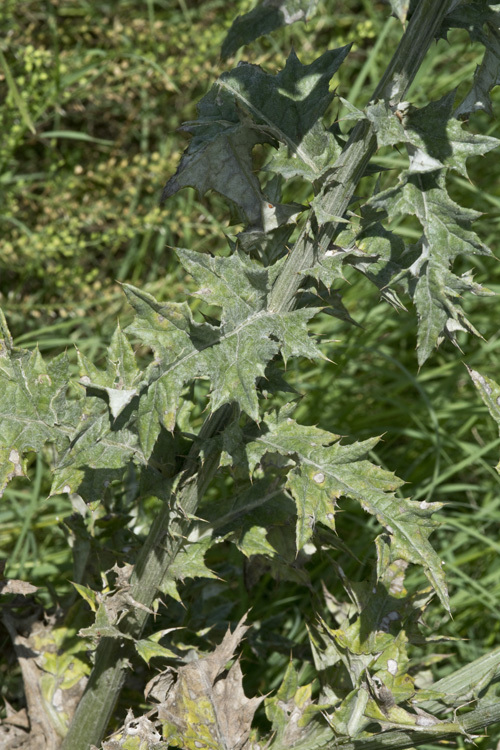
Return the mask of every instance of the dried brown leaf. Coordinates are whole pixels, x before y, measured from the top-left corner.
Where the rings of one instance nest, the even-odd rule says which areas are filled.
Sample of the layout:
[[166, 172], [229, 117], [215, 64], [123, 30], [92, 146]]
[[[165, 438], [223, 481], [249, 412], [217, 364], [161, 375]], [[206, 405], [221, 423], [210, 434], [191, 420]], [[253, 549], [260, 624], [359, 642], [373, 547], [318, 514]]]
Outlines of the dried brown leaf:
[[172, 742], [180, 743], [187, 750], [195, 750], [201, 741], [219, 750], [247, 750], [250, 746], [251, 724], [255, 711], [263, 698], [246, 698], [242, 685], [242, 674], [239, 661], [235, 661], [228, 671], [226, 668], [248, 627], [244, 625], [245, 616], [238, 624], [233, 633], [228, 630], [222, 642], [212, 654], [192, 662], [178, 669], [176, 682], [166, 689], [165, 700], [158, 706], [158, 717], [163, 723], [164, 738]]

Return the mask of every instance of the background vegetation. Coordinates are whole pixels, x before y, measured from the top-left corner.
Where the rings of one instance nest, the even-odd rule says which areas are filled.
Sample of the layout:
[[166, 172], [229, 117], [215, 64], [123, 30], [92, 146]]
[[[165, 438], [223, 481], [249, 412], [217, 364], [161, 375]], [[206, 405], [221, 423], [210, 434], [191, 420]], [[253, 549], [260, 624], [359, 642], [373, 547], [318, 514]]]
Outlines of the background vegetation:
[[[175, 128], [195, 116], [195, 104], [222, 71], [235, 65], [219, 60], [220, 45], [234, 16], [251, 8], [249, 0], [123, 0], [119, 4], [100, 0], [5, 0], [0, 11], [4, 36], [0, 44], [0, 233], [0, 300], [17, 344], [55, 353], [67, 349], [76, 363], [75, 345], [97, 364], [119, 319], [123, 326], [132, 318], [119, 284], [127, 280], [161, 298], [174, 300], [191, 289], [191, 280], [172, 257], [169, 245], [212, 251], [222, 248], [220, 228], [230, 231], [216, 195], [200, 197], [185, 189], [159, 207], [161, 188], [176, 167], [187, 138]], [[375, 306], [358, 277], [343, 302], [360, 327], [317, 323], [317, 331], [336, 340], [331, 365], [293, 364], [295, 388], [308, 395], [299, 420], [360, 440], [385, 433], [374, 460], [406, 480], [412, 499], [445, 501], [442, 523], [432, 540], [446, 564], [454, 619], [449, 622], [439, 602], [427, 614], [427, 627], [460, 639], [423, 654], [438, 678], [497, 644], [500, 628], [500, 480], [495, 470], [500, 440], [468, 377], [463, 362], [485, 374], [498, 377], [500, 304], [496, 298], [466, 299], [466, 310], [485, 341], [467, 339], [464, 358], [445, 344], [419, 372], [415, 351], [414, 311], [398, 313], [382, 303]], [[337, 573], [328, 557], [318, 554], [304, 562], [312, 576], [313, 588], [305, 595], [298, 566], [296, 580], [282, 580], [257, 561], [249, 564], [233, 545], [222, 544], [207, 556], [207, 564], [220, 579], [187, 579], [181, 590], [182, 604], [170, 600], [155, 627], [186, 626], [186, 642], [217, 644], [226, 628], [251, 607], [251, 627], [245, 648], [245, 677], [247, 694], [266, 693], [279, 685], [291, 654], [299, 659], [307, 649], [309, 605], [323, 595], [323, 586], [335, 594]], [[295, 24], [253, 44], [238, 55], [273, 72], [281, 67], [292, 45], [305, 63], [329, 48], [353, 42], [352, 50], [337, 79], [338, 94], [363, 107], [399, 38], [400, 28], [382, 2], [325, 0], [309, 25]], [[45, 606], [67, 604], [75, 595], [68, 581], [76, 579], [68, 536], [76, 546], [83, 540], [67, 519], [73, 510], [66, 496], [47, 497], [51, 481], [41, 457], [32, 460], [30, 480], [10, 484], [0, 509], [0, 544], [8, 577], [25, 579], [38, 586]], [[436, 97], [469, 81], [482, 53], [460, 31], [434, 45], [408, 95], [415, 104]], [[495, 159], [470, 161], [471, 182], [452, 176], [449, 189], [459, 202], [485, 213], [475, 230], [498, 255], [500, 187]], [[152, 508], [133, 506], [111, 486], [103, 504], [95, 508], [90, 536], [109, 550], [111, 564], [139, 538]], [[339, 562], [347, 574], [362, 575], [357, 559], [364, 562], [376, 525], [356, 507], [344, 503], [339, 528]], [[1, 629], [1, 694], [18, 708], [22, 703], [22, 682], [9, 653], [9, 635]], [[476, 281], [500, 292], [500, 274], [495, 260], [476, 258]], [[127, 707], [142, 700], [131, 677], [116, 716], [119, 723]], [[490, 119], [478, 112], [474, 125], [482, 133], [496, 135]], [[100, 559], [86, 571], [89, 579], [97, 579], [107, 560]], [[397, 158], [379, 152], [378, 162], [389, 170]], [[298, 185], [293, 201], [307, 202], [307, 189]], [[410, 239], [414, 228], [410, 220], [397, 228]], [[495, 115], [500, 113], [499, 89], [492, 94]], [[83, 564], [92, 557], [88, 547], [81, 551]], [[482, 745], [494, 747], [493, 736]]]

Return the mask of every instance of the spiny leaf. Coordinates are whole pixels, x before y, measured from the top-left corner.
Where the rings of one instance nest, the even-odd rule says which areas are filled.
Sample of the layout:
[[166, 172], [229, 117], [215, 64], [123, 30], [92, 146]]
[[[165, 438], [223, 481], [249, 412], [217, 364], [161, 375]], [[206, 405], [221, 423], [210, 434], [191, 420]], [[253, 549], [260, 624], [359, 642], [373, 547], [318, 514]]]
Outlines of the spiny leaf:
[[257, 438], [246, 445], [245, 450], [249, 466], [254, 467], [266, 453], [287, 456], [291, 464], [286, 486], [291, 492], [297, 504], [297, 548], [301, 549], [312, 536], [315, 523], [320, 522], [334, 529], [336, 504], [339, 497], [349, 497], [359, 502], [364, 510], [375, 516], [391, 536], [391, 545], [394, 556], [422, 566], [427, 576], [444, 605], [448, 609], [448, 596], [441, 561], [429, 543], [428, 537], [435, 525], [430, 516], [442, 506], [438, 503], [415, 503], [407, 499], [397, 498], [393, 493], [403, 482], [393, 475], [363, 458], [378, 443], [378, 438], [341, 446], [338, 436], [315, 427], [300, 426], [285, 413], [268, 414], [262, 424]]
[[391, 218], [400, 215], [414, 214], [422, 224], [423, 234], [421, 240], [414, 248], [419, 250], [419, 255], [405, 272], [408, 276], [410, 292], [414, 298], [419, 318], [418, 350], [419, 364], [424, 363], [434, 348], [446, 335], [454, 344], [456, 330], [465, 330], [476, 333], [455, 300], [467, 291], [477, 295], [490, 294], [486, 290], [473, 282], [470, 273], [458, 278], [448, 268], [459, 254], [491, 255], [490, 251], [470, 228], [471, 224], [480, 214], [469, 209], [464, 209], [451, 200], [447, 192], [443, 170], [426, 174], [411, 174], [405, 171], [400, 178], [399, 185], [374, 196], [369, 202], [371, 206], [384, 210]]
[[[257, 133], [244, 124], [244, 120], [230, 127], [222, 126], [216, 136], [208, 138], [202, 146], [195, 141], [202, 141], [201, 135], [194, 139], [181, 161], [176, 173], [168, 182], [163, 192], [162, 201], [174, 194], [183, 187], [190, 186], [196, 188], [202, 196], [211, 188], [235, 203], [242, 212], [246, 223], [251, 226], [262, 227], [267, 230], [264, 209], [267, 204], [266, 198], [261, 193], [260, 184], [253, 171], [252, 150], [257, 143], [269, 142], [269, 138]], [[184, 125], [184, 129], [194, 133], [201, 128], [198, 122]]]
[[295, 505], [282, 485], [281, 476], [275, 476], [268, 466], [265, 478], [254, 480], [251, 485], [235, 495], [228, 504], [214, 506], [210, 501], [202, 506], [202, 516], [212, 522], [208, 527], [206, 523], [201, 524], [200, 533], [210, 531], [213, 537], [226, 539], [234, 543], [241, 552], [249, 559], [259, 556], [264, 559], [261, 564], [278, 580], [289, 580], [306, 585], [309, 580], [308, 575], [297, 552], [295, 537]]
[[326, 707], [312, 702], [312, 684], [299, 686], [298, 675], [291, 661], [288, 666], [281, 685], [275, 695], [265, 699], [265, 709], [267, 717], [271, 723], [274, 736], [271, 746], [273, 750], [286, 750], [305, 746], [313, 748], [321, 738], [321, 744], [330, 738], [325, 731], [325, 727], [312, 720]]
[[55, 468], [51, 490], [51, 495], [76, 492], [89, 502], [101, 499], [104, 491], [113, 480], [122, 478], [126, 465], [131, 461], [141, 464], [147, 463], [145, 457], [139, 446], [137, 435], [128, 429], [114, 430], [106, 410], [102, 415], [88, 419], [89, 424], [78, 431], [70, 446], [61, 456]]
[[197, 577], [208, 578], [218, 578], [206, 565], [204, 559], [207, 551], [213, 543], [209, 537], [196, 542], [192, 541], [186, 541], [176, 556], [174, 561], [170, 567], [166, 578], [162, 581], [158, 582], [159, 589], [181, 603], [182, 600], [177, 590], [176, 581], [182, 582], [187, 578], [193, 578]]
[[221, 323], [228, 330], [236, 327], [257, 309], [262, 309], [265, 305], [268, 288], [269, 271], [252, 262], [242, 253], [237, 251], [227, 258], [217, 257], [178, 248], [176, 252], [183, 266], [201, 286], [194, 294], [209, 304], [217, 305], [223, 309]]
[[449, 29], [454, 28], [463, 28], [468, 32], [472, 41], [479, 41], [488, 48], [491, 43], [491, 37], [484, 28], [500, 29], [500, 6], [495, 3], [491, 3], [486, 0], [456, 0], [455, 6], [451, 12], [446, 15], [440, 30], [439, 36], [446, 38]]
[[169, 658], [176, 659], [177, 655], [169, 649], [161, 645], [158, 641], [167, 633], [171, 631], [167, 629], [154, 634], [147, 638], [136, 641], [134, 645], [137, 652], [149, 666], [150, 660], [153, 658]]
[[168, 744], [191, 750], [197, 750], [201, 742], [214, 750], [243, 750], [247, 747], [254, 713], [263, 698], [247, 698], [243, 692], [241, 668], [237, 659], [227, 672], [226, 665], [233, 655], [248, 627], [244, 625], [245, 616], [233, 632], [228, 631], [220, 645], [211, 653], [178, 669], [176, 683], [168, 683], [158, 707], [158, 717], [163, 723], [163, 736]]
[[479, 392], [483, 401], [487, 407], [490, 414], [500, 427], [500, 388], [496, 382], [474, 370], [467, 368], [469, 373], [476, 388]]
[[128, 330], [153, 349], [157, 358], [148, 371], [149, 384], [141, 398], [139, 413], [152, 414], [170, 431], [173, 427], [183, 386], [197, 377], [209, 378], [211, 382], [211, 409], [215, 410], [223, 404], [236, 401], [253, 419], [258, 420], [257, 378], [264, 377], [267, 363], [280, 351], [285, 361], [293, 356], [322, 357], [320, 351], [308, 335], [306, 323], [318, 311], [310, 309], [277, 314], [266, 309], [271, 269], [263, 269], [239, 253], [227, 258], [212, 258], [183, 249], [178, 255], [186, 267], [203, 285], [197, 295], [222, 307], [221, 325], [196, 324], [186, 304], [158, 303], [150, 296], [128, 285], [124, 289], [138, 316]]
[[331, 132], [324, 127], [321, 122], [317, 122], [304, 134], [299, 147], [294, 150], [287, 144], [280, 144], [277, 154], [273, 155], [264, 169], [281, 175], [287, 180], [293, 177], [298, 176], [312, 183], [322, 179], [332, 167], [341, 152], [341, 147]]
[[[491, 255], [491, 251], [482, 243], [476, 233], [470, 230], [471, 223], [480, 216], [479, 212], [464, 208], [452, 201], [447, 192], [444, 175], [439, 172], [427, 175], [414, 175], [404, 172], [400, 178], [399, 185], [376, 195], [369, 202], [371, 206], [382, 209], [392, 217], [411, 214], [416, 216], [421, 224], [429, 245], [428, 249], [445, 267], [460, 254]], [[423, 264], [428, 256], [424, 256], [414, 265], [418, 268]]]
[[356, 257], [366, 259], [366, 254], [352, 243], [346, 243], [347, 247], [342, 241], [342, 244], [335, 244], [325, 252], [315, 265], [302, 272], [303, 274], [311, 277], [318, 282], [322, 282], [326, 288], [330, 288], [334, 283], [340, 280], [345, 280], [343, 269], [344, 264], [350, 264], [354, 261]]
[[500, 32], [489, 34], [490, 43], [486, 49], [480, 66], [476, 69], [472, 86], [470, 90], [463, 100], [456, 109], [454, 114], [457, 118], [462, 117], [479, 110], [483, 110], [493, 117], [493, 111], [490, 96], [490, 91], [496, 86], [500, 84]]
[[24, 456], [31, 451], [40, 451], [46, 442], [52, 442], [60, 448], [68, 444], [74, 430], [73, 423], [79, 419], [80, 405], [77, 400], [71, 402], [66, 398], [69, 381], [69, 362], [65, 354], [56, 357], [48, 365], [42, 358], [38, 350], [32, 352], [14, 348], [5, 320], [2, 315], [2, 337], [0, 345], [0, 495], [13, 476], [25, 476]]
[[[481, 335], [468, 320], [459, 305], [454, 300], [460, 301], [464, 293], [468, 292], [480, 296], [488, 296], [490, 292], [473, 281], [472, 276], [470, 272], [458, 277], [433, 259], [429, 258], [425, 271], [418, 279], [413, 291], [413, 297], [419, 319], [419, 326], [417, 338], [418, 355], [419, 365], [423, 363], [430, 354], [435, 345], [439, 345], [446, 337], [457, 347], [456, 331], [465, 331], [481, 337]], [[428, 252], [424, 240], [422, 246], [423, 256]]]
[[221, 54], [223, 59], [230, 57], [242, 46], [251, 42], [263, 35], [268, 34], [284, 25], [289, 25], [301, 20], [307, 21], [314, 13], [319, 0], [262, 0], [252, 11], [236, 18], [231, 27], [222, 45]]
[[[302, 65], [292, 50], [284, 69], [274, 76], [266, 73], [256, 65], [242, 64], [234, 70], [222, 75], [198, 106], [199, 120], [185, 124], [184, 129], [195, 134], [174, 176], [168, 181], [163, 193], [164, 200], [186, 185], [194, 186], [203, 193], [211, 187], [238, 205], [245, 215], [247, 224], [253, 228], [268, 231], [286, 220], [279, 218], [279, 207], [271, 205], [261, 192], [259, 183], [252, 170], [252, 148], [257, 143], [270, 143], [276, 140], [286, 145], [291, 157], [295, 153], [313, 173], [319, 172], [315, 160], [319, 148], [321, 154], [327, 149], [328, 155], [332, 146], [322, 127], [314, 124], [322, 117], [334, 95], [329, 92], [329, 81], [341, 64], [348, 52], [348, 47], [326, 52], [309, 65]], [[303, 139], [311, 130], [318, 135], [311, 135], [302, 148]], [[308, 153], [308, 143], [313, 151]]]
[[255, 257], [261, 260], [262, 264], [267, 267], [272, 265], [286, 254], [287, 244], [294, 230], [294, 226], [291, 223], [282, 225], [275, 229], [266, 233], [259, 230], [248, 230], [243, 232], [238, 235], [238, 247], [251, 257]]
[[107, 365], [106, 370], [99, 370], [85, 357], [79, 351], [80, 375], [80, 382], [89, 392], [97, 391], [107, 395], [110, 411], [115, 420], [139, 392], [139, 387], [142, 374], [138, 369], [133, 351], [127, 338], [118, 326], [114, 333], [108, 353]]
[[397, 17], [401, 22], [403, 24], [405, 24], [410, 5], [410, 0], [390, 0], [390, 3], [393, 15]]
[[[390, 286], [391, 282], [397, 277], [401, 287], [407, 291], [408, 287], [406, 280], [401, 273], [404, 266], [404, 255], [407, 251], [403, 239], [385, 228], [380, 220], [381, 216], [380, 212], [372, 211], [370, 206], [362, 209], [363, 217], [358, 235], [346, 239], [348, 259], [349, 264], [365, 275], [380, 291], [383, 298], [397, 309], [406, 309], [397, 294]], [[350, 242], [360, 253], [350, 253]], [[337, 241], [342, 243], [342, 234]]]
[[499, 143], [498, 139], [467, 132], [461, 123], [452, 116], [453, 104], [455, 97], [455, 90], [440, 99], [420, 109], [400, 105], [399, 118], [391, 112], [384, 102], [378, 102], [367, 107], [367, 116], [374, 126], [379, 146], [392, 145], [405, 142], [409, 148], [410, 162], [409, 173], [423, 173], [446, 167], [456, 170], [463, 176], [467, 176], [466, 161], [468, 157], [482, 155], [497, 147]]

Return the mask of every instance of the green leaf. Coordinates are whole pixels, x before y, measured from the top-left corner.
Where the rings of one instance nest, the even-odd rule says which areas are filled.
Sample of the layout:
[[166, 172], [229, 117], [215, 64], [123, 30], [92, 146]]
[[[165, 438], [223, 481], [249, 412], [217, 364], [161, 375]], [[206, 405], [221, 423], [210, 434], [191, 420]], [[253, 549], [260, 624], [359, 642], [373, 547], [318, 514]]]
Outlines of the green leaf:
[[252, 11], [236, 18], [231, 27], [222, 45], [221, 54], [223, 59], [230, 57], [242, 46], [248, 44], [263, 35], [268, 34], [282, 26], [289, 25], [298, 21], [307, 21], [316, 11], [318, 0], [262, 0]]
[[[481, 156], [498, 147], [500, 140], [490, 137], [468, 132], [461, 123], [452, 116], [453, 104], [455, 97], [455, 91], [421, 109], [410, 109], [408, 115], [403, 117], [403, 125], [406, 132], [410, 137], [409, 143], [420, 152], [426, 154], [437, 161], [467, 177], [466, 160], [471, 156]], [[411, 157], [410, 153], [410, 171], [412, 171]]]
[[323, 357], [308, 333], [306, 323], [318, 310], [310, 309], [277, 314], [267, 310], [267, 299], [271, 269], [264, 269], [238, 252], [227, 258], [216, 258], [186, 250], [179, 250], [178, 254], [184, 265], [201, 285], [197, 293], [205, 301], [222, 307], [221, 325], [196, 324], [187, 305], [170, 303], [160, 304], [150, 296], [133, 287], [126, 286], [125, 291], [137, 314], [135, 321], [127, 330], [153, 349], [156, 358], [147, 375], [149, 383], [141, 395], [139, 407], [139, 420], [142, 414], [151, 421], [153, 414], [168, 429], [173, 429], [182, 391], [185, 385], [197, 377], [209, 378], [211, 382], [211, 411], [228, 402], [237, 402], [254, 420], [258, 419], [257, 379], [265, 376], [266, 365], [280, 351], [285, 362], [291, 357], [302, 356], [312, 358]]
[[487, 407], [490, 414], [500, 428], [500, 388], [496, 382], [492, 379], [482, 375], [478, 372], [469, 368], [467, 368], [473, 382], [476, 388], [479, 392], [483, 401]]
[[331, 132], [326, 129], [321, 122], [316, 122], [305, 134], [297, 147], [291, 147], [288, 143], [280, 145], [277, 154], [272, 156], [264, 169], [282, 175], [286, 180], [298, 176], [312, 183], [324, 178], [341, 153], [341, 147]]
[[88, 502], [102, 499], [102, 494], [112, 481], [121, 479], [128, 463], [132, 461], [145, 465], [146, 459], [140, 448], [137, 435], [126, 429], [115, 430], [108, 414], [104, 413], [98, 418], [91, 420], [88, 427], [84, 427], [78, 432], [71, 445], [61, 456], [54, 472], [50, 495], [77, 492]]
[[142, 374], [137, 367], [133, 351], [127, 338], [118, 326], [114, 333], [108, 353], [107, 367], [105, 371], [100, 370], [79, 352], [80, 372], [80, 383], [85, 386], [88, 392], [97, 391], [107, 395], [111, 415], [116, 420], [125, 408], [139, 392], [140, 381]]
[[359, 502], [364, 510], [375, 516], [390, 535], [393, 556], [422, 566], [428, 578], [444, 605], [448, 609], [448, 595], [441, 561], [429, 543], [428, 536], [436, 525], [431, 519], [432, 514], [442, 507], [439, 503], [418, 503], [397, 497], [393, 493], [403, 482], [393, 475], [363, 458], [375, 446], [379, 438], [341, 446], [338, 436], [315, 427], [300, 426], [283, 411], [275, 415], [267, 415], [256, 438], [245, 447], [248, 464], [252, 468], [260, 462], [265, 454], [275, 453], [288, 457], [291, 464], [286, 485], [294, 497], [297, 508], [297, 548], [301, 549], [312, 536], [315, 524], [319, 521], [334, 530], [337, 501], [342, 497], [349, 497]]
[[178, 592], [176, 582], [180, 580], [181, 584], [185, 579], [198, 577], [207, 578], [218, 578], [206, 565], [204, 559], [207, 551], [212, 544], [211, 538], [206, 538], [199, 541], [186, 541], [177, 554], [168, 571], [168, 576], [162, 581], [158, 582], [159, 589], [181, 603], [182, 600]]
[[[244, 214], [246, 222], [254, 229], [271, 230], [283, 223], [276, 206], [271, 205], [261, 191], [259, 183], [253, 172], [252, 150], [255, 143], [271, 143], [277, 140], [285, 145], [290, 155], [290, 164], [294, 154], [303, 164], [301, 168], [320, 175], [324, 166], [316, 167], [315, 156], [324, 153], [323, 162], [332, 153], [333, 143], [322, 127], [314, 124], [323, 116], [334, 95], [329, 91], [329, 82], [347, 55], [348, 47], [326, 52], [309, 65], [302, 65], [292, 50], [283, 70], [274, 76], [266, 73], [256, 65], [241, 64], [234, 70], [222, 75], [198, 106], [198, 120], [185, 124], [184, 128], [194, 136], [174, 176], [167, 182], [163, 194], [163, 201], [181, 188], [190, 185], [203, 193], [210, 189], [215, 190], [234, 202]], [[278, 160], [281, 169], [286, 158], [282, 153]]]
[[[364, 206], [362, 220], [359, 232], [352, 241], [355, 248], [358, 252], [350, 253], [350, 247], [347, 248], [349, 264], [361, 272], [380, 290], [382, 298], [398, 309], [406, 309], [394, 290], [389, 286], [396, 277], [399, 281], [399, 285], [408, 292], [408, 285], [401, 273], [404, 266], [404, 255], [408, 252], [401, 237], [386, 229], [379, 220], [380, 213], [369, 211]], [[338, 242], [342, 241], [340, 236]]]
[[392, 218], [398, 216], [415, 215], [422, 225], [423, 233], [420, 241], [415, 247], [419, 255], [403, 273], [407, 274], [410, 293], [414, 299], [419, 319], [418, 346], [418, 363], [423, 364], [434, 348], [446, 336], [456, 345], [456, 331], [463, 330], [477, 334], [457, 302], [466, 291], [478, 295], [486, 295], [491, 293], [474, 282], [469, 273], [457, 278], [449, 268], [454, 259], [461, 254], [491, 255], [490, 251], [470, 228], [471, 223], [481, 214], [469, 209], [464, 209], [450, 199], [446, 189], [445, 177], [442, 170], [428, 174], [411, 174], [405, 171], [400, 178], [399, 185], [376, 195], [369, 202], [371, 206], [382, 209]]
[[302, 272], [304, 276], [309, 276], [318, 282], [322, 282], [328, 290], [336, 281], [345, 280], [343, 269], [344, 264], [354, 264], [357, 257], [366, 259], [366, 253], [361, 250], [350, 241], [352, 239], [350, 236], [348, 241], [344, 242], [341, 238], [337, 238], [338, 244], [332, 245], [317, 262], [315, 265]]
[[312, 702], [312, 683], [300, 686], [297, 673], [291, 661], [289, 663], [280, 687], [275, 695], [265, 699], [265, 709], [267, 718], [272, 723], [273, 739], [271, 747], [275, 750], [303, 747], [315, 747], [316, 743], [320, 738], [324, 742], [327, 738], [323, 727], [312, 720], [326, 707]]
[[401, 143], [407, 143], [410, 157], [409, 173], [420, 173], [431, 172], [444, 166], [455, 170], [467, 177], [466, 162], [468, 157], [482, 155], [497, 147], [499, 143], [498, 139], [467, 132], [461, 123], [452, 116], [455, 90], [440, 99], [420, 109], [405, 105], [400, 105], [398, 118], [384, 102], [378, 102], [367, 107], [367, 116], [373, 124], [379, 146], [394, 145]]
[[369, 105], [366, 110], [366, 116], [372, 124], [377, 138], [378, 147], [398, 144], [406, 141], [407, 137], [401, 121], [391, 109], [386, 101], [378, 101], [373, 104]]
[[489, 37], [490, 43], [485, 51], [483, 59], [480, 66], [475, 71], [473, 83], [469, 92], [455, 110], [454, 117], [463, 117], [479, 110], [484, 110], [493, 118], [493, 111], [490, 96], [490, 91], [496, 86], [500, 84], [500, 36], [497, 34], [490, 33]]
[[97, 596], [95, 591], [88, 587], [77, 583], [72, 581], [72, 584], [80, 595], [87, 603], [94, 612], [98, 611], [97, 610]]
[[14, 348], [5, 320], [2, 315], [1, 322], [2, 338], [0, 342], [0, 494], [13, 476], [25, 476], [24, 456], [31, 451], [39, 452], [48, 441], [61, 448], [68, 444], [74, 430], [73, 423], [79, 419], [80, 406], [78, 402], [66, 400], [69, 381], [69, 363], [65, 353], [57, 357], [48, 364], [44, 362], [38, 350], [32, 352]]
[[134, 645], [137, 652], [145, 662], [149, 665], [151, 659], [157, 657], [172, 659], [178, 659], [177, 655], [169, 649], [161, 645], [159, 641], [162, 637], [170, 631], [168, 630], [163, 630], [148, 637], [136, 641]]

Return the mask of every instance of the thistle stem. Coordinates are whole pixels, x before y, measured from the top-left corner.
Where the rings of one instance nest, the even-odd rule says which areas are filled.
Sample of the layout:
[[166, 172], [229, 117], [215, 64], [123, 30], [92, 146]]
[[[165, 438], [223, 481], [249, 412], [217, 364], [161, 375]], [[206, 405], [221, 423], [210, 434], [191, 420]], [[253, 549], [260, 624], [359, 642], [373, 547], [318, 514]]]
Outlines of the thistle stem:
[[[168, 574], [170, 568], [181, 548], [190, 526], [190, 519], [219, 465], [219, 456], [213, 455], [201, 464], [198, 457], [198, 449], [194, 447], [188, 457], [173, 499], [164, 504], [152, 525], [135, 567], [131, 582], [131, 596], [145, 608], [135, 608], [120, 625], [123, 634], [136, 639], [141, 636], [161, 582]], [[86, 690], [79, 704], [60, 750], [87, 750], [92, 744], [98, 745], [105, 732], [124, 681], [127, 668], [125, 640], [103, 638], [96, 651], [95, 662]], [[421, 0], [372, 99], [384, 99], [393, 105], [401, 100], [415, 76], [436, 32], [454, 0]], [[364, 119], [357, 124], [336, 164], [326, 209], [334, 216], [343, 216], [376, 146], [376, 138], [370, 123]], [[304, 279], [299, 273], [312, 265], [316, 258], [325, 252], [338, 230], [338, 225], [334, 223], [323, 226], [315, 239], [311, 239], [311, 227], [309, 221], [291, 252], [280, 276], [272, 289], [269, 310], [284, 311], [294, 308], [296, 293]], [[224, 406], [207, 419], [202, 428], [197, 445], [216, 434], [231, 420], [232, 406]], [[388, 735], [387, 744], [379, 739], [374, 747], [386, 747], [391, 742]], [[403, 747], [420, 743], [412, 734], [412, 741]], [[177, 513], [174, 519], [171, 513], [174, 502]], [[403, 733], [389, 733], [392, 737]], [[358, 742], [351, 745], [357, 750]]]

